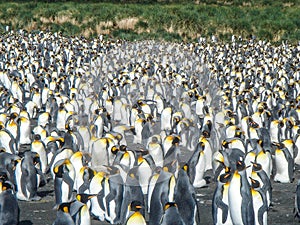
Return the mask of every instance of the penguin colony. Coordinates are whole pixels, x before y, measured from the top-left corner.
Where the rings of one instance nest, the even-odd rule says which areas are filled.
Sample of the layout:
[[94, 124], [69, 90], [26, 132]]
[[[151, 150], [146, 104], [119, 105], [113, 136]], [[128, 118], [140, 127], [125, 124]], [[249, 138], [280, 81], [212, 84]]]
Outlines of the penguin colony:
[[[19, 218], [18, 200], [29, 201], [40, 201], [38, 191], [41, 186], [49, 184], [49, 179], [53, 179], [55, 198], [53, 205], [58, 214], [52, 225], [88, 225], [95, 219], [113, 224], [186, 225], [200, 224], [201, 214], [199, 207], [195, 189], [209, 185], [207, 171], [211, 170], [214, 176], [210, 182], [217, 182], [212, 201], [212, 216], [214, 224], [257, 225], [267, 224], [267, 215], [272, 202], [272, 180], [283, 183], [293, 182], [295, 166], [300, 163], [299, 147], [300, 143], [299, 133], [300, 107], [299, 100], [300, 82], [300, 45], [293, 46], [283, 43], [276, 47], [267, 42], [232, 38], [230, 43], [219, 42], [215, 39], [208, 41], [202, 38], [196, 43], [191, 44], [148, 41], [133, 42], [117, 41], [105, 41], [100, 37], [90, 40], [80, 37], [65, 37], [58, 33], [43, 32], [29, 33], [21, 30], [17, 32], [12, 31], [1, 36], [0, 107], [0, 217], [1, 224], [18, 224]], [[300, 218], [300, 183], [296, 189], [295, 208], [295, 217]]]

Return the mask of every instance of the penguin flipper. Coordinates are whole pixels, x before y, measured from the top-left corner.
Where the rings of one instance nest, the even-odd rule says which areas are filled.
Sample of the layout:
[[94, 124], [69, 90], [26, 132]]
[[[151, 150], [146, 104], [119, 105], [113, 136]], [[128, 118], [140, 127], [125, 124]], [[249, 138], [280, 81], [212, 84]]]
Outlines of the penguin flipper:
[[109, 204], [115, 197], [115, 195], [110, 192], [106, 197], [105, 199], [106, 201], [107, 213], [109, 217], [110, 215], [110, 209]]
[[222, 198], [217, 198], [216, 200], [216, 204], [222, 211], [222, 223], [225, 223], [227, 219], [228, 215], [228, 205], [225, 204], [221, 199]]
[[98, 202], [101, 209], [105, 211], [105, 207], [103, 202], [104, 194], [104, 189], [103, 189], [98, 193], [97, 198]]
[[47, 182], [47, 180], [45, 175], [41, 170], [41, 169], [36, 168], [36, 173], [41, 176], [41, 180], [42, 184], [46, 184]]
[[266, 204], [264, 204], [259, 208], [258, 213], [258, 219], [259, 225], [263, 225], [264, 224], [263, 221], [263, 215], [266, 211], [267, 213], [268, 207]]
[[65, 173], [64, 172], [63, 177], [64, 182], [68, 184], [68, 186], [72, 188], [72, 190], [70, 190], [69, 195], [68, 197], [71, 198], [72, 192], [74, 186], [74, 182], [68, 174]]

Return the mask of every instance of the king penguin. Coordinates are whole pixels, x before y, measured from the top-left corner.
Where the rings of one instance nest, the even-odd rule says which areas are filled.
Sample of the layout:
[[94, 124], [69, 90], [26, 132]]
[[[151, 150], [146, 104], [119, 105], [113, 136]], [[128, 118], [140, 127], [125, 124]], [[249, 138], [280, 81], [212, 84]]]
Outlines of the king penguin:
[[[125, 184], [124, 185], [123, 199], [122, 203], [121, 216], [121, 221], [125, 222], [128, 212], [128, 207], [131, 202], [137, 200], [144, 204], [144, 197], [142, 189], [139, 182], [138, 171], [138, 167], [131, 168], [128, 172]], [[141, 212], [144, 217], [145, 215], [145, 210], [143, 209], [142, 208]]]
[[237, 161], [236, 165], [236, 169], [231, 179], [228, 191], [229, 209], [230, 215], [232, 219], [233, 224], [251, 225], [254, 224], [254, 220], [255, 220], [254, 216], [252, 196], [251, 197], [250, 186], [248, 180], [246, 176], [246, 169], [245, 165], [243, 161]]
[[59, 161], [54, 165], [53, 171], [55, 175], [54, 182], [55, 199], [56, 205], [58, 205], [64, 202], [69, 202], [73, 200], [72, 190], [73, 192], [75, 173], [74, 168], [69, 159], [63, 159]]
[[174, 202], [175, 188], [176, 184], [176, 180], [174, 174], [173, 174], [168, 171], [168, 168], [164, 167], [160, 172], [156, 181], [151, 196], [149, 192], [149, 198], [148, 203], [150, 200], [150, 202], [149, 225], [154, 225], [159, 224], [160, 220], [162, 217], [164, 213], [164, 206], [169, 202]]
[[177, 204], [179, 213], [185, 225], [191, 225], [200, 224], [200, 217], [198, 203], [196, 197], [195, 189], [194, 188], [190, 181], [188, 174], [187, 175], [188, 169], [188, 165], [186, 164], [179, 170], [175, 188], [174, 198], [176, 203]]
[[13, 189], [12, 185], [4, 180], [1, 180], [0, 183], [1, 187], [0, 200], [0, 220], [2, 225], [15, 225], [19, 224], [19, 216], [20, 210], [19, 208], [17, 199], [13, 190]]
[[[40, 200], [40, 198], [37, 194], [38, 185], [38, 177], [37, 170], [34, 164], [34, 159], [31, 151], [24, 151], [24, 156], [21, 161], [17, 164], [15, 171], [15, 175], [17, 188], [17, 198], [20, 200], [30, 201], [31, 200]], [[38, 153], [33, 153], [36, 154]]]
[[57, 211], [56, 218], [52, 225], [75, 225], [75, 224], [70, 214], [70, 207], [71, 203], [69, 202], [64, 202], [57, 207]]
[[253, 207], [255, 218], [255, 224], [263, 225], [267, 225], [267, 217], [268, 205], [267, 200], [265, 194], [261, 189], [259, 181], [256, 180], [252, 178], [250, 178], [251, 180], [251, 192], [253, 203]]
[[164, 213], [161, 219], [161, 220], [160, 224], [163, 225], [185, 225], [185, 224], [179, 213], [177, 204], [174, 202], [169, 202], [165, 204], [164, 209]]
[[141, 213], [140, 210], [142, 209], [143, 205], [138, 201], [132, 201], [130, 205], [130, 213], [125, 223], [125, 225], [146, 225], [146, 222], [144, 217]]
[[298, 180], [296, 190], [295, 199], [294, 214], [294, 218], [297, 218], [299, 222], [300, 220], [300, 180]]
[[291, 155], [288, 149], [281, 143], [278, 144], [274, 143], [276, 149], [275, 152], [275, 162], [276, 172], [274, 176], [274, 181], [280, 182], [283, 183], [289, 183], [293, 181], [294, 177], [294, 160]]
[[230, 182], [232, 175], [231, 173], [223, 173], [218, 177], [218, 181], [217, 186], [214, 192], [212, 203], [212, 209], [213, 221], [214, 225], [230, 225], [233, 223], [232, 222], [229, 210], [228, 194], [228, 190]]
[[188, 162], [189, 168], [188, 172], [190, 179], [190, 180], [194, 187], [196, 187], [196, 188], [205, 186], [208, 182], [207, 181], [204, 177], [205, 167], [206, 167], [206, 163], [204, 155], [204, 149], [205, 145], [203, 142], [199, 142], [197, 145], [195, 150]]

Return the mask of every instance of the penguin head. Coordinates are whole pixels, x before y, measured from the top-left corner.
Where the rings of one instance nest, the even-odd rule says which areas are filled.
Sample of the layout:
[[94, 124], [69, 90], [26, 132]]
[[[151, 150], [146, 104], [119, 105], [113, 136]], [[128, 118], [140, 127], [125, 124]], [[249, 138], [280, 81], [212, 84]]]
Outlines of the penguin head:
[[262, 165], [259, 163], [255, 162], [251, 162], [252, 164], [252, 170], [256, 172], [262, 170]]
[[141, 202], [137, 200], [133, 201], [130, 203], [130, 211], [132, 211], [136, 212], [140, 211], [143, 207]]
[[121, 149], [116, 146], [113, 146], [111, 149], [111, 153], [114, 155], [118, 154], [116, 153], [120, 151], [120, 150]]
[[14, 188], [13, 184], [8, 181], [7, 182], [0, 181], [1, 182], [2, 182], [2, 191], [10, 190], [14, 190]]
[[4, 182], [8, 180], [8, 176], [6, 171], [0, 171], [0, 181]]
[[227, 172], [225, 173], [220, 175], [219, 177], [219, 181], [223, 183], [226, 183], [230, 181], [232, 176], [232, 173]]
[[260, 182], [259, 181], [254, 179], [250, 177], [249, 177], [251, 181], [251, 186], [254, 190], [255, 189], [260, 187]]
[[177, 208], [177, 204], [174, 202], [167, 202], [164, 207], [164, 211], [168, 210], [169, 208], [173, 207]]
[[41, 140], [41, 136], [39, 134], [35, 134], [34, 136], [34, 140], [37, 141]]
[[222, 145], [222, 147], [226, 149], [229, 148], [229, 144], [231, 143], [225, 140], [223, 140]]
[[245, 164], [243, 160], [238, 160], [236, 164], [236, 169], [239, 171], [243, 171], [245, 168], [246, 170], [246, 168]]
[[208, 130], [204, 130], [202, 133], [203, 137], [206, 138], [210, 138], [210, 132]]
[[78, 193], [80, 194], [76, 194], [76, 199], [81, 202], [85, 204], [87, 204], [88, 201], [92, 198], [98, 195], [87, 194], [85, 193]]
[[57, 210], [60, 211], [67, 213], [71, 212], [70, 211], [70, 207], [72, 203], [73, 202], [63, 202], [65, 203], [61, 203], [58, 207]]
[[180, 137], [176, 135], [174, 137], [173, 135], [172, 145], [174, 145], [178, 146], [180, 142]]

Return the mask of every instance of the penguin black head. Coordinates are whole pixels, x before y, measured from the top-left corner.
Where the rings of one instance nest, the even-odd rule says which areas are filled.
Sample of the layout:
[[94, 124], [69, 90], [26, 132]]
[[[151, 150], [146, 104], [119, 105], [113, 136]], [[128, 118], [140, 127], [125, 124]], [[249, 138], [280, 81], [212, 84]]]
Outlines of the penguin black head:
[[143, 207], [141, 202], [136, 200], [134, 201], [132, 201], [130, 205], [130, 210], [135, 212], [140, 211]]
[[260, 187], [260, 182], [259, 181], [254, 179], [250, 177], [249, 177], [251, 181], [251, 186], [254, 190], [255, 189]]
[[227, 148], [225, 149], [229, 148], [229, 141], [228, 143], [225, 139], [222, 143], [222, 147]]
[[252, 170], [256, 172], [257, 171], [263, 170], [262, 169], [262, 165], [259, 163], [252, 162], [253, 166], [252, 164]]
[[10, 119], [16, 119], [18, 116], [18, 114], [14, 112], [13, 114], [12, 112], [9, 116]]
[[10, 190], [14, 190], [14, 187], [12, 183], [8, 182], [6, 182], [2, 181], [2, 191]]
[[208, 138], [210, 137], [210, 132], [206, 130], [202, 132], [203, 137]]
[[225, 174], [221, 174], [219, 178], [220, 182], [225, 183], [229, 182], [231, 180], [232, 174], [230, 173], [223, 173]]
[[4, 182], [8, 180], [8, 177], [7, 172], [3, 171], [0, 171], [0, 181]]
[[67, 213], [71, 212], [70, 211], [70, 207], [72, 203], [73, 202], [63, 202], [65, 203], [61, 203], [58, 207], [57, 210], [60, 211]]
[[39, 134], [35, 134], [34, 136], [34, 140], [39, 141], [37, 140], [41, 140], [41, 136]]
[[121, 149], [116, 146], [113, 146], [111, 149], [112, 154], [116, 155], [118, 151], [119, 153], [120, 150]]
[[[6, 149], [4, 147], [0, 147], [0, 153], [5, 152], [6, 152]], [[0, 128], [0, 130], [1, 130], [1, 129]]]
[[187, 173], [189, 172], [189, 165], [187, 163], [183, 163], [185, 164], [181, 165], [181, 169]]
[[76, 195], [76, 199], [81, 202], [85, 204], [87, 204], [88, 201], [92, 198], [96, 196], [96, 195], [87, 194], [83, 193], [80, 193]]
[[174, 145], [178, 145], [180, 141], [180, 138], [177, 136], [176, 135], [173, 139], [172, 144]]
[[236, 167], [238, 171], [241, 171], [245, 169], [246, 167], [244, 161], [240, 160], [238, 160], [236, 164]]
[[174, 202], [167, 202], [164, 207], [164, 211], [165, 211], [171, 207], [176, 207], [177, 209], [177, 204]]
[[119, 148], [120, 151], [125, 151], [127, 148], [127, 146], [125, 145], [121, 145]]

